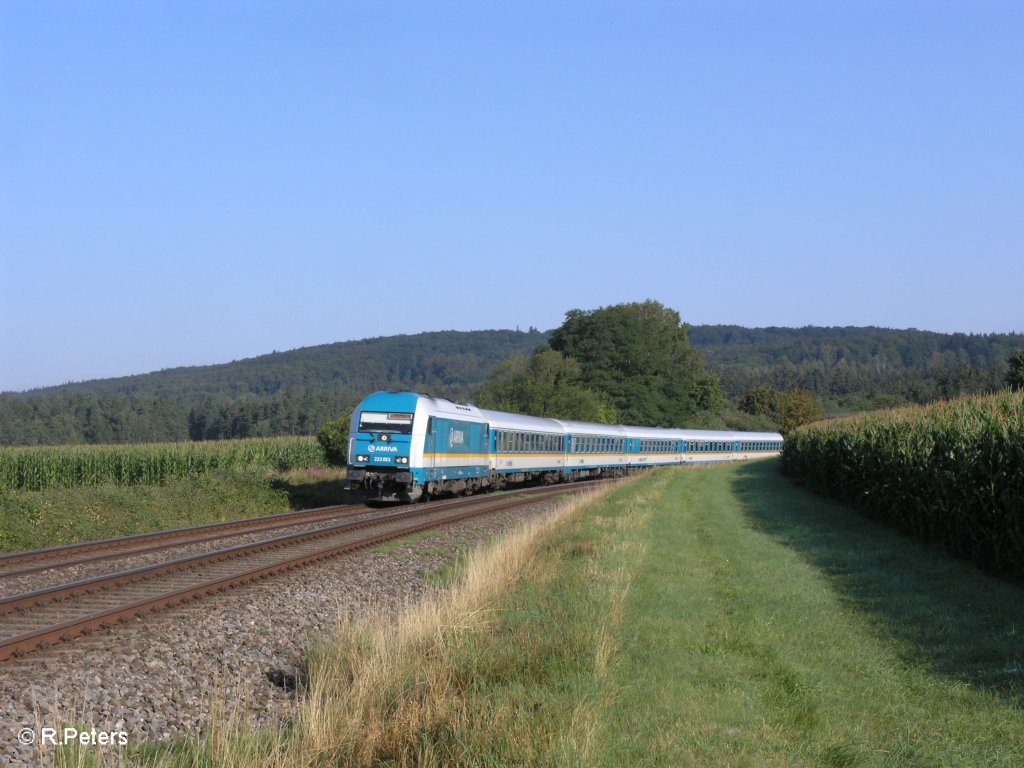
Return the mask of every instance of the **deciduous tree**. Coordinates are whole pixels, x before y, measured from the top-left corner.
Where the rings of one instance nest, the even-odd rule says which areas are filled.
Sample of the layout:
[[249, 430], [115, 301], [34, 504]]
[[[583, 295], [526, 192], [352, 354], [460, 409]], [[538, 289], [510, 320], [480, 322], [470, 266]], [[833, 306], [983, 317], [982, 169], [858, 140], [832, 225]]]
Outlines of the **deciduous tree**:
[[499, 364], [490, 376], [475, 401], [480, 407], [535, 416], [608, 423], [615, 421], [616, 411], [597, 395], [580, 384], [581, 372], [579, 363], [551, 349], [542, 349], [529, 356], [515, 356]]
[[1009, 365], [1009, 370], [1006, 376], [1006, 383], [1010, 388], [1015, 390], [1024, 389], [1024, 349], [1017, 351], [1008, 361]]
[[714, 392], [719, 386], [717, 380], [705, 376], [702, 356], [689, 344], [686, 327], [676, 311], [650, 300], [645, 302], [616, 305], [589, 311], [571, 310], [562, 326], [555, 330], [550, 341], [551, 348], [580, 363], [582, 385], [606, 398], [618, 411], [624, 423], [665, 427], [684, 426], [703, 405], [714, 407], [720, 400]]

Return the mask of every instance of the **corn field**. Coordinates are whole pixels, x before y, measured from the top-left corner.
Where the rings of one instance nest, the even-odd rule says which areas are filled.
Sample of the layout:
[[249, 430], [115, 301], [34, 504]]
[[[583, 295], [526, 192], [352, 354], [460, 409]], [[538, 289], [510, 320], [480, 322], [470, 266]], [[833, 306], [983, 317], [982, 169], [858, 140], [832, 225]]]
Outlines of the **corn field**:
[[281, 437], [260, 439], [124, 445], [0, 448], [0, 489], [39, 490], [50, 488], [108, 484], [127, 485], [157, 485], [170, 479], [187, 477], [218, 469], [261, 468], [280, 470], [327, 466], [326, 456], [315, 437]]
[[809, 425], [787, 436], [782, 457], [783, 471], [818, 492], [855, 505], [871, 517], [918, 538], [941, 545], [949, 551], [999, 575], [1024, 577], [1024, 392], [1004, 392], [998, 395], [967, 397], [925, 406], [899, 409]]

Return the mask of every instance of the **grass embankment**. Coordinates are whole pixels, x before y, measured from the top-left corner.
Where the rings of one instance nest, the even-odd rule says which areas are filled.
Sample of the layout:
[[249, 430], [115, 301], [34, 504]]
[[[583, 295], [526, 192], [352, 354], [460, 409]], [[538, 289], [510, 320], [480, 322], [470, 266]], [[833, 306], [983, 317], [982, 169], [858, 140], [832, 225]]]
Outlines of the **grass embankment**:
[[111, 484], [70, 488], [50, 488], [38, 491], [14, 490], [0, 486], [0, 551], [23, 550], [242, 518], [260, 516], [351, 501], [344, 489], [344, 470], [298, 470], [280, 472], [264, 469], [212, 470], [192, 477], [166, 480], [163, 484], [126, 486]]
[[794, 487], [770, 461], [712, 469], [661, 471], [613, 491], [589, 506], [575, 505], [546, 525], [469, 559], [462, 582], [435, 602], [417, 607], [396, 626], [385, 622], [345, 625], [312, 655], [306, 696], [289, 730], [252, 736], [219, 729], [201, 746], [185, 746], [166, 759], [174, 765], [444, 765], [955, 766], [1024, 764], [1024, 589], [998, 581]]

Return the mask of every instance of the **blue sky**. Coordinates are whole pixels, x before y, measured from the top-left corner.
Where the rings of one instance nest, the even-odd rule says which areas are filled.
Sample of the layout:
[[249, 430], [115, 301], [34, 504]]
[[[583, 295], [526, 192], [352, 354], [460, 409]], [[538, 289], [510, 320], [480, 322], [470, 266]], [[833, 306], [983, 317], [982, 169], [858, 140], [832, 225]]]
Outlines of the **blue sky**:
[[872, 325], [972, 332], [1024, 331], [1024, 6], [1016, 2], [646, 2], [596, 3], [385, 2], [5, 2], [0, 5], [0, 391], [236, 359], [333, 341], [442, 329], [555, 328], [567, 311], [654, 298], [677, 310], [689, 324]]

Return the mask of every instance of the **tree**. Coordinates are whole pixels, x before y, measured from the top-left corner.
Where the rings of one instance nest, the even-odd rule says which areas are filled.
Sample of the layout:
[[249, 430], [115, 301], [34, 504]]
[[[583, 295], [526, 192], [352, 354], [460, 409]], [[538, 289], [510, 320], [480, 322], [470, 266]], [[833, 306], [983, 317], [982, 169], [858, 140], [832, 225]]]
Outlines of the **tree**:
[[552, 349], [579, 363], [582, 386], [606, 398], [619, 413], [624, 423], [663, 427], [682, 426], [690, 421], [703, 404], [713, 406], [721, 401], [713, 392], [720, 387], [716, 379], [704, 378], [703, 359], [687, 340], [687, 326], [681, 323], [679, 313], [649, 299], [642, 303], [621, 304], [589, 311], [572, 310], [567, 313], [565, 323], [553, 332], [550, 343]]
[[706, 373], [697, 377], [691, 391], [691, 398], [698, 413], [717, 414], [725, 408], [726, 402], [725, 394], [721, 385], [718, 375], [714, 373]]
[[773, 415], [776, 408], [776, 401], [779, 393], [770, 387], [760, 386], [747, 391], [739, 398], [738, 409], [750, 415]]
[[740, 411], [755, 416], [767, 416], [778, 431], [784, 435], [801, 425], [823, 418], [823, 410], [810, 391], [803, 389], [794, 389], [786, 391], [779, 391], [763, 385], [749, 390], [741, 396], [738, 406]]
[[1013, 390], [1024, 390], [1024, 349], [1016, 352], [1012, 357], [1008, 359], [1009, 369], [1005, 380], [1007, 385]]
[[811, 393], [806, 390], [792, 390], [777, 393], [776, 398], [773, 419], [780, 433], [786, 435], [800, 425], [823, 419], [822, 407], [815, 401]]
[[578, 363], [551, 349], [541, 349], [529, 356], [521, 355], [511, 357], [496, 367], [478, 394], [476, 402], [480, 407], [542, 417], [609, 423], [615, 421], [616, 411], [598, 396], [580, 384], [581, 371]]
[[354, 409], [350, 409], [343, 416], [327, 422], [322, 425], [317, 434], [317, 439], [332, 465], [343, 466], [347, 464], [347, 454], [350, 430], [350, 424]]

